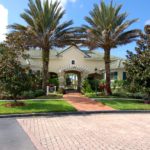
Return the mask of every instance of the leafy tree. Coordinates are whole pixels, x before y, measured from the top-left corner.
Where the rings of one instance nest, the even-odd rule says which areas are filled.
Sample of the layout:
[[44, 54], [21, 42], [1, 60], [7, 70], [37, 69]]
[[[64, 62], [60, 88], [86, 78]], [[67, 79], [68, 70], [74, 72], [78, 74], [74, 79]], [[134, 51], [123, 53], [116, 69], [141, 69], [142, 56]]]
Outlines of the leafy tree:
[[93, 9], [94, 10], [90, 11], [90, 16], [86, 17], [85, 18], [85, 19], [89, 25], [85, 25], [84, 24], [83, 29], [87, 34], [87, 40], [84, 41], [83, 44], [88, 46], [92, 49], [98, 48], [102, 48], [104, 51], [104, 57], [106, 74], [106, 78], [107, 94], [109, 95], [111, 94], [110, 81], [110, 64], [111, 60], [110, 59], [110, 55], [111, 49], [121, 45], [127, 44], [135, 40], [139, 35], [140, 31], [136, 29], [127, 31], [127, 28], [131, 25], [137, 21], [137, 19], [130, 20], [126, 20], [127, 16], [127, 12], [123, 13], [120, 12], [122, 7], [122, 5], [114, 5], [112, 1], [108, 6], [104, 1], [101, 1], [100, 5], [95, 4]]
[[18, 60], [18, 56], [15, 50], [14, 51], [9, 47], [5, 44], [1, 44], [0, 47], [0, 48], [2, 52], [0, 55], [0, 86], [4, 91], [13, 96], [13, 97], [16, 101], [18, 95], [20, 95], [22, 91], [27, 90], [25, 89], [29, 87], [28, 77], [26, 73], [26, 70], [23, 68]]
[[134, 53], [130, 51], [128, 51], [127, 60], [125, 63], [125, 67], [127, 72], [127, 77], [131, 84], [134, 84], [134, 86], [144, 92], [149, 98], [150, 101], [150, 25], [146, 25], [148, 26], [145, 26], [145, 34], [143, 33], [141, 33], [140, 38], [137, 42], [137, 46], [135, 49], [136, 53]]
[[25, 12], [21, 14], [21, 18], [25, 21], [27, 25], [26, 26], [19, 24], [15, 24], [10, 26], [14, 31], [14, 33], [19, 33], [23, 38], [26, 42], [26, 46], [33, 47], [38, 47], [42, 49], [43, 69], [42, 71], [43, 75], [43, 81], [42, 86], [45, 91], [48, 81], [48, 73], [49, 61], [50, 49], [57, 47], [63, 47], [67, 45], [71, 45], [73, 41], [75, 32], [74, 28], [70, 27], [73, 23], [72, 21], [61, 22], [61, 20], [64, 16], [65, 12], [58, 1], [54, 2], [47, 0], [43, 1], [45, 2], [43, 3], [39, 0], [29, 0], [28, 9], [25, 9]]

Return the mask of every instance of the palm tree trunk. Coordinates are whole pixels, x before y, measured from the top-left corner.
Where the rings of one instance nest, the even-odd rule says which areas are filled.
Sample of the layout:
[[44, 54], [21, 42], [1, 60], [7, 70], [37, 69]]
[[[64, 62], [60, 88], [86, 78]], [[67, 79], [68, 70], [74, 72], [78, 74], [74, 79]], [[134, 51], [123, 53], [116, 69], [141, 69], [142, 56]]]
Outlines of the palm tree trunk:
[[48, 84], [48, 74], [49, 60], [49, 52], [50, 54], [49, 49], [43, 49], [42, 52], [43, 67], [42, 70], [42, 79], [43, 77], [42, 81], [43, 79], [42, 84], [42, 88], [46, 93], [46, 87]]
[[112, 94], [110, 84], [110, 49], [105, 49], [104, 60], [105, 60], [105, 64], [106, 78], [106, 93], [107, 95], [111, 95]]

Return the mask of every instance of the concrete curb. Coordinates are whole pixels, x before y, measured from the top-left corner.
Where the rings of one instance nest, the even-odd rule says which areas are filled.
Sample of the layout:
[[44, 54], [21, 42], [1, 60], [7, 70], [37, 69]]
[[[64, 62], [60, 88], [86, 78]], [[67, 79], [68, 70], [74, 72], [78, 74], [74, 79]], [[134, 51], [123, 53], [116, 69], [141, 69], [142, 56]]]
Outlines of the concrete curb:
[[111, 110], [113, 111], [85, 111], [69, 112], [57, 112], [41, 113], [36, 113], [20, 114], [12, 114], [0, 115], [0, 118], [15, 118], [30, 117], [44, 117], [44, 116], [48, 117], [63, 116], [76, 115], [74, 116], [81, 115], [85, 115], [100, 114], [140, 114], [138, 113], [145, 114], [150, 114], [150, 110], [118, 110], [120, 111], [116, 110]]
[[143, 99], [139, 99], [125, 98], [90, 98], [93, 100], [97, 100], [95, 101], [100, 100], [106, 100], [104, 99], [111, 100], [125, 100], [138, 101], [143, 101]]

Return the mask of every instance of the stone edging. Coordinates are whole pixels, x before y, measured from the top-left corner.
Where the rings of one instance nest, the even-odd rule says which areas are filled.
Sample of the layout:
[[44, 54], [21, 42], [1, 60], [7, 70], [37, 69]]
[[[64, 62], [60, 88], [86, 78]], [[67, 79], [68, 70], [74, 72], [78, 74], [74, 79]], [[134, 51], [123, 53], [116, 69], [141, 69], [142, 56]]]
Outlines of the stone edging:
[[145, 113], [143, 114], [147, 113], [150, 114], [150, 110], [113, 110], [111, 111], [86, 111], [70, 112], [57, 112], [41, 113], [37, 113], [21, 114], [12, 114], [0, 115], [0, 118], [15, 118], [30, 117], [45, 117], [43, 116], [48, 117], [62, 116], [77, 115], [85, 115], [100, 114], [132, 114]]

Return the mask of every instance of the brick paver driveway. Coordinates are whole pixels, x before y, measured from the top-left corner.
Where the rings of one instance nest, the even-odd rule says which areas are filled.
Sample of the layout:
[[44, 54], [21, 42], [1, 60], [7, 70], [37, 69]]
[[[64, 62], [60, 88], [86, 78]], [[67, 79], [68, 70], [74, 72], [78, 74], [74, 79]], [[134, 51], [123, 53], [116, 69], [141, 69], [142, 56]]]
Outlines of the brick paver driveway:
[[18, 119], [18, 121], [29, 136], [33, 142], [37, 147], [37, 149], [54, 150], [80, 150], [78, 149], [85, 150], [150, 150], [150, 114], [115, 114], [109, 115], [99, 114], [97, 115], [73, 116], [44, 117], [22, 119]]

